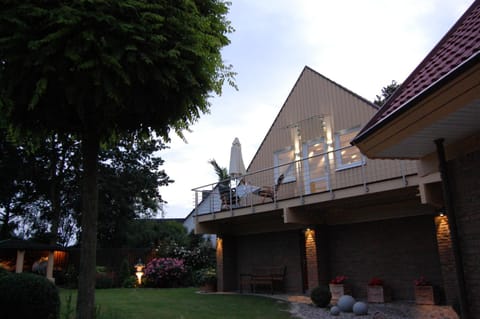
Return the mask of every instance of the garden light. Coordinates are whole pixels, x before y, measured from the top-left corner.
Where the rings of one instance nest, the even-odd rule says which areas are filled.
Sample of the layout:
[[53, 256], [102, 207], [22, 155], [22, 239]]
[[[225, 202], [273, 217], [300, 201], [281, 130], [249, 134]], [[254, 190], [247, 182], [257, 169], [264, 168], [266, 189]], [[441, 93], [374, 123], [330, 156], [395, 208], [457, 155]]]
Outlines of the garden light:
[[136, 271], [136, 274], [135, 272], [137, 279], [138, 283], [140, 286], [142, 282], [141, 279], [144, 274], [144, 270], [143, 272], [145, 266], [142, 262], [140, 258], [137, 263], [134, 267]]

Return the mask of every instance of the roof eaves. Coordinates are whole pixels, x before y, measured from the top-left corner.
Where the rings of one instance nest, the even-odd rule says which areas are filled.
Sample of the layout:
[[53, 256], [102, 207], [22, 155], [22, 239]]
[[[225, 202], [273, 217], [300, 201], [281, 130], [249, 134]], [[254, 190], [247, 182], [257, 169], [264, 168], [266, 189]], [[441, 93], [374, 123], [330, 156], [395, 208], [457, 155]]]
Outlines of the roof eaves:
[[391, 113], [381, 119], [373, 125], [360, 132], [351, 142], [352, 146], [361, 142], [371, 134], [388, 124], [396, 118], [410, 109], [440, 87], [462, 72], [480, 61], [480, 51], [477, 52], [435, 82], [433, 83], [415, 96], [411, 98]]

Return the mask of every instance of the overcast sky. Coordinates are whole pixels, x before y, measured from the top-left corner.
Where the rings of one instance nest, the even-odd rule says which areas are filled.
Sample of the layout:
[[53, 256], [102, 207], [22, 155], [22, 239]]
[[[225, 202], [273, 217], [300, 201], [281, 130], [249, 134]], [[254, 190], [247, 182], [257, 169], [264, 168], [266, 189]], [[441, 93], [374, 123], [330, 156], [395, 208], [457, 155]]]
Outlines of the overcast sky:
[[166, 218], [184, 218], [194, 209], [194, 195], [193, 188], [215, 182], [217, 178], [208, 160], [215, 159], [223, 167], [229, 167], [230, 148], [235, 136], [240, 139], [245, 166], [248, 165], [304, 67], [308, 66], [357, 94], [371, 101], [393, 80], [402, 82], [473, 2], [473, 0], [345, 0], [341, 1], [323, 0], [232, 0], [229, 17], [235, 32], [230, 34], [231, 44], [222, 51], [226, 64], [232, 64], [235, 72], [238, 91], [225, 86], [222, 96], [211, 98], [211, 113], [204, 115], [192, 128], [192, 133], [185, 133], [188, 144], [173, 136], [168, 150], [163, 151], [160, 156], [166, 161], [163, 167], [175, 183], [160, 189], [162, 196], [168, 203], [165, 207]]

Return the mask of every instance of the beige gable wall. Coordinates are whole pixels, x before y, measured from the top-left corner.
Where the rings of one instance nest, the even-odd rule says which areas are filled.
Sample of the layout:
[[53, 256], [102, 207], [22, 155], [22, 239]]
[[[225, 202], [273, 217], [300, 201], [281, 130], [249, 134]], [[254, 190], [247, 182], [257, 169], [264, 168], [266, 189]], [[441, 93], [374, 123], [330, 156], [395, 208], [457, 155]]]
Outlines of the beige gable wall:
[[[306, 66], [301, 74], [251, 163], [247, 172], [251, 173], [274, 166], [274, 153], [287, 147], [294, 147], [294, 136], [296, 132], [296, 127], [300, 127], [302, 143], [326, 135], [321, 124], [323, 118], [326, 127], [331, 126], [332, 133], [356, 127], [361, 128], [373, 115], [378, 110], [365, 100], [307, 67]], [[369, 179], [385, 179], [399, 176], [401, 170], [412, 173], [416, 171], [414, 161], [405, 161], [401, 164], [397, 161], [383, 161], [369, 161], [365, 169], [368, 173]], [[269, 171], [262, 175], [252, 176], [251, 183], [264, 185], [268, 183], [275, 184], [273, 173]], [[342, 179], [342, 175], [352, 175], [352, 171], [360, 169], [356, 168], [337, 172], [337, 182]], [[358, 179], [346, 178], [344, 182], [345, 186], [359, 183]], [[333, 156], [330, 160], [330, 167], [332, 171], [336, 168]], [[335, 142], [333, 134], [330, 138], [333, 147]]]

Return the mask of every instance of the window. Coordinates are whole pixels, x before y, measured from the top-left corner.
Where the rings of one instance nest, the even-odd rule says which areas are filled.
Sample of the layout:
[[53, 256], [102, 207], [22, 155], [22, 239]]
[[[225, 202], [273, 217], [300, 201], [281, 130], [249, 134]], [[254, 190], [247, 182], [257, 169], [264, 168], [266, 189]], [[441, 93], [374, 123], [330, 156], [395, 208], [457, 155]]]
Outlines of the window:
[[317, 140], [309, 141], [303, 145], [304, 169], [304, 174], [305, 190], [307, 194], [325, 191], [329, 189], [329, 168], [327, 152], [327, 145], [323, 139], [319, 139]]
[[296, 180], [295, 165], [294, 160], [295, 162], [295, 155], [293, 147], [288, 147], [282, 150], [281, 150], [274, 153], [274, 164], [275, 168], [274, 171], [275, 177], [274, 175], [275, 182], [281, 174], [284, 174], [284, 178], [283, 182], [292, 182]]
[[359, 131], [359, 127], [351, 129], [345, 130], [335, 133], [335, 148], [337, 151], [335, 152], [336, 162], [337, 169], [344, 169], [358, 166], [362, 165], [363, 161], [363, 156], [360, 152], [358, 148], [350, 145], [350, 141], [356, 136]]

